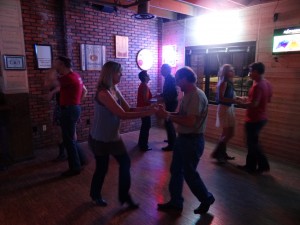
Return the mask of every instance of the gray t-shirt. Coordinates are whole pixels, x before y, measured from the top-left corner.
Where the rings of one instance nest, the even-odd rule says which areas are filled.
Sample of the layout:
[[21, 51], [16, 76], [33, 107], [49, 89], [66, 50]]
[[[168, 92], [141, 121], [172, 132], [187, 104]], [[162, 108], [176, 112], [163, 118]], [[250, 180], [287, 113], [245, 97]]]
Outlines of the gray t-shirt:
[[182, 100], [179, 111], [179, 115], [195, 115], [197, 118], [195, 125], [193, 127], [189, 127], [181, 125], [178, 125], [178, 130], [177, 128], [178, 133], [184, 134], [197, 133], [203, 133], [205, 132], [207, 116], [208, 105], [208, 101], [206, 96], [204, 92], [198, 88], [197, 89], [187, 94], [185, 94]]

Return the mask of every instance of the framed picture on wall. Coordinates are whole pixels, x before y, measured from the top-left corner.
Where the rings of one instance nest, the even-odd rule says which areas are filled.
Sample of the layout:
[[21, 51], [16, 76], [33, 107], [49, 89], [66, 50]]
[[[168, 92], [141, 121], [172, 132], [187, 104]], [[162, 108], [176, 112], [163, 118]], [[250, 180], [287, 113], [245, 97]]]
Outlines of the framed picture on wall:
[[25, 57], [21, 55], [5, 55], [3, 56], [4, 64], [4, 69], [7, 70], [25, 70]]
[[84, 70], [93, 70], [100, 71], [106, 60], [106, 46], [96, 45], [80, 44], [81, 65], [81, 69]]
[[124, 36], [120, 36], [116, 35], [116, 58], [128, 58], [128, 37]]
[[37, 68], [40, 69], [48, 69], [52, 68], [52, 49], [51, 45], [43, 45], [35, 44], [34, 47], [37, 64]]

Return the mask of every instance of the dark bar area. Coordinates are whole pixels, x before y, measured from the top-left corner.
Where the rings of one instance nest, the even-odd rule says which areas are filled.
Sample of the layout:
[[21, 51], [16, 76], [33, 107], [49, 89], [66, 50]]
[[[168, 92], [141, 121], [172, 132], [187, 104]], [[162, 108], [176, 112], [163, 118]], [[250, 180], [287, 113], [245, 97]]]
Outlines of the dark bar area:
[[0, 225], [67, 225], [106, 225], [294, 225], [300, 222], [300, 111], [299, 96], [300, 74], [300, 0], [294, 0], [60, 0], [0, 0]]

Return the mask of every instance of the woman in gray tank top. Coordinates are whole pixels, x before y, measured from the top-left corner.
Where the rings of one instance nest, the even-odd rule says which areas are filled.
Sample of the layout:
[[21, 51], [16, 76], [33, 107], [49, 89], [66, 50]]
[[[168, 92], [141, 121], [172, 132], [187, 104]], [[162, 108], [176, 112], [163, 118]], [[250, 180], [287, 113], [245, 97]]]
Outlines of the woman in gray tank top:
[[116, 159], [119, 164], [119, 200], [122, 205], [126, 203], [130, 208], [138, 208], [138, 206], [132, 199], [129, 192], [131, 182], [130, 173], [130, 159], [127, 153], [126, 148], [119, 133], [120, 123], [120, 119], [133, 119], [153, 115], [157, 110], [157, 106], [152, 106], [136, 108], [131, 108], [122, 95], [116, 86], [120, 81], [122, 74], [122, 65], [116, 62], [108, 61], [102, 68], [97, 87], [95, 99], [95, 104], [94, 117], [90, 131], [89, 144], [95, 156], [96, 166], [91, 185], [90, 192], [90, 196], [95, 203], [100, 206], [107, 206], [106, 201], [102, 199], [101, 191], [105, 176], [108, 170], [109, 160], [109, 156], [111, 155]]

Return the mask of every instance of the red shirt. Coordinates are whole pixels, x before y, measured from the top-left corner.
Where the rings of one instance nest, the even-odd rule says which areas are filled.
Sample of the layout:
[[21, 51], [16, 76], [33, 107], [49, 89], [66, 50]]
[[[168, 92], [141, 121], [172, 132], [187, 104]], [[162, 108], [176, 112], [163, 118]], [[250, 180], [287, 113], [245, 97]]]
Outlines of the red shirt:
[[267, 115], [266, 111], [267, 105], [271, 100], [272, 94], [272, 89], [271, 85], [267, 80], [263, 79], [261, 81], [257, 82], [253, 85], [249, 91], [248, 98], [249, 102], [258, 102], [258, 103], [257, 107], [249, 107], [246, 112], [246, 122], [258, 122], [267, 119]]
[[[149, 101], [152, 97], [152, 94], [149, 88], [146, 83], [141, 83], [139, 86], [138, 90], [137, 101], [137, 107], [141, 107], [148, 106], [151, 104]], [[146, 89], [146, 97], [147, 101], [144, 100], [143, 94]]]
[[79, 103], [80, 105], [83, 88], [83, 83], [81, 78], [80, 75], [74, 72], [70, 72], [70, 73], [59, 77], [58, 79], [60, 83], [60, 106], [79, 105]]

